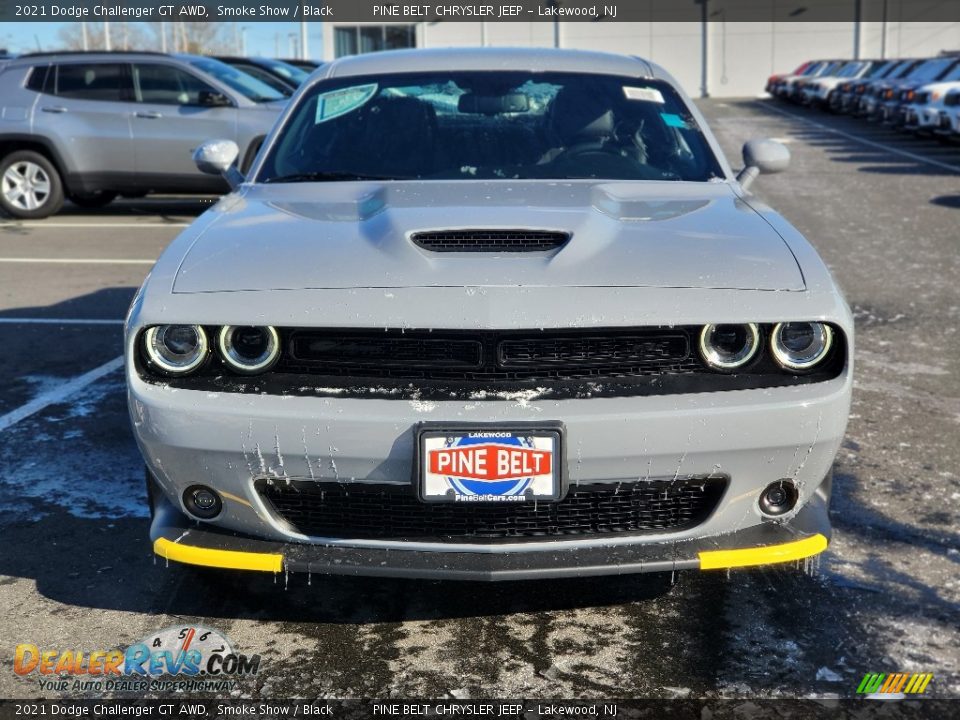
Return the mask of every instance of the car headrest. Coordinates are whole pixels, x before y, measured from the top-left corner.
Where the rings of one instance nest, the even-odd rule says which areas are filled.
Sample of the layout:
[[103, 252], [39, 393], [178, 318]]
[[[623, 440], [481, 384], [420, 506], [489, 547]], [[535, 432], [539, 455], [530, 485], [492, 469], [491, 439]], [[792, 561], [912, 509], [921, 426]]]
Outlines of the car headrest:
[[568, 144], [573, 140], [579, 141], [609, 137], [614, 131], [614, 117], [609, 105], [595, 94], [578, 87], [566, 87], [559, 91], [551, 104], [550, 113], [550, 120], [553, 131]]

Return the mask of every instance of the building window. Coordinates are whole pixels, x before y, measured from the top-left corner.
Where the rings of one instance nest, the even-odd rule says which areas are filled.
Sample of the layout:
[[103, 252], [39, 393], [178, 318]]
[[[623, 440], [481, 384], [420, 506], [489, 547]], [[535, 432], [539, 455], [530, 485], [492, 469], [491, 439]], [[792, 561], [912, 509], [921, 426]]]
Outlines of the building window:
[[334, 27], [335, 56], [339, 58], [345, 56], [372, 52], [416, 47], [416, 36], [415, 25], [372, 25], [340, 26]]

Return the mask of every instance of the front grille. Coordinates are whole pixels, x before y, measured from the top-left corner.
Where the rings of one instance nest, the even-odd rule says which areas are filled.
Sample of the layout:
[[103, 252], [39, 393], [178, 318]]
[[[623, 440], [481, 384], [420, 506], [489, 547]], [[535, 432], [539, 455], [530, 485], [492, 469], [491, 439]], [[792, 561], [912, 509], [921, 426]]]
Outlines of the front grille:
[[452, 230], [416, 232], [411, 235], [411, 240], [420, 247], [433, 252], [479, 252], [483, 253], [502, 252], [539, 252], [555, 250], [565, 244], [570, 238], [569, 233], [554, 231], [530, 230], [491, 230]]
[[944, 99], [944, 105], [950, 107], [960, 105], [960, 93], [952, 93], [947, 95]]
[[690, 351], [689, 331], [675, 328], [670, 330], [606, 331], [602, 334], [554, 331], [531, 334], [524, 332], [415, 332], [290, 330], [287, 352], [276, 368], [284, 373], [419, 380], [465, 381], [470, 382], [524, 380], [620, 378], [692, 373], [702, 368], [702, 362]]
[[644, 336], [630, 335], [616, 337], [598, 336], [543, 338], [530, 338], [502, 341], [499, 345], [499, 361], [505, 367], [529, 366], [606, 365], [622, 364], [628, 366], [676, 362], [688, 356], [688, 343], [685, 335]]
[[[821, 382], [838, 376], [845, 366], [846, 354], [842, 331], [834, 327], [836, 341], [828, 359], [811, 372], [793, 372], [780, 367], [764, 349], [755, 360], [732, 373], [718, 372], [705, 365], [695, 345], [702, 326], [499, 330], [349, 329], [277, 327], [282, 349], [278, 362], [262, 375], [238, 376], [214, 353], [207, 364], [187, 376], [173, 378], [154, 374], [138, 353], [136, 370], [144, 380], [179, 389], [219, 392], [403, 400], [513, 400], [627, 397], [713, 392], [776, 387]], [[762, 348], [767, 348], [771, 325], [761, 325]], [[219, 328], [207, 325], [208, 336], [215, 336]]]
[[476, 504], [427, 504], [419, 501], [410, 486], [322, 483], [298, 480], [260, 480], [256, 487], [269, 507], [294, 530], [310, 537], [488, 542], [624, 533], [651, 533], [689, 529], [705, 521], [719, 504], [728, 480], [724, 476], [659, 479], [573, 486], [559, 502]]
[[427, 368], [431, 367], [468, 368], [480, 366], [482, 356], [482, 344], [477, 339], [455, 338], [438, 339], [434, 338], [338, 333], [295, 332], [290, 342], [293, 358], [307, 362], [348, 368], [395, 367]]

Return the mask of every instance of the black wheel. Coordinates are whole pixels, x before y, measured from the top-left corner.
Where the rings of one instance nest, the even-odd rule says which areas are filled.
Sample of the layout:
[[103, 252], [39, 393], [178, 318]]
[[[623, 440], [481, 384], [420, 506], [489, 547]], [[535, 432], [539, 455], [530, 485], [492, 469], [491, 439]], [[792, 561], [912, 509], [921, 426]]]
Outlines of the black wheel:
[[93, 209], [103, 207], [110, 203], [117, 197], [118, 193], [109, 191], [97, 191], [89, 193], [79, 193], [71, 194], [67, 197], [72, 203], [80, 207]]
[[0, 208], [13, 217], [24, 219], [36, 219], [45, 218], [57, 212], [62, 206], [64, 199], [62, 180], [56, 168], [46, 157], [36, 151], [23, 150], [10, 153], [0, 161]]

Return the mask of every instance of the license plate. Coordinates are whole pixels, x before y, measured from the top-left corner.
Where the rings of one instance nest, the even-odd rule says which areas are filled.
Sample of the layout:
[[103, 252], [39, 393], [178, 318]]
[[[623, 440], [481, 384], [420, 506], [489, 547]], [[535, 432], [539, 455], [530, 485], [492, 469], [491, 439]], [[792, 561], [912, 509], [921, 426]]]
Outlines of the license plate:
[[562, 438], [563, 430], [561, 425], [456, 427], [439, 427], [426, 425], [419, 426], [417, 468], [419, 495], [422, 501], [434, 503], [480, 503], [554, 501], [561, 497], [563, 472]]

